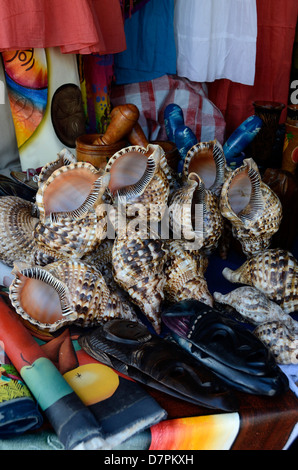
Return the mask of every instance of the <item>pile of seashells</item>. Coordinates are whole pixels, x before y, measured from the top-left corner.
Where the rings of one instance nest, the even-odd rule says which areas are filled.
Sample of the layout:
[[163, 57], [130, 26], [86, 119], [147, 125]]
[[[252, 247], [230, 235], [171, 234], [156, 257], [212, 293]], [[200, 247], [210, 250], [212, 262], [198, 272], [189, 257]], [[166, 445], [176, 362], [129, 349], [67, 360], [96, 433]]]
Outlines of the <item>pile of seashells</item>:
[[[175, 302], [192, 298], [213, 306], [214, 300], [234, 306], [245, 318], [258, 324], [255, 334], [273, 350], [279, 363], [297, 363], [297, 328], [290, 315], [298, 306], [298, 264], [290, 252], [270, 248], [271, 237], [278, 231], [282, 216], [282, 208], [278, 197], [262, 180], [257, 166], [252, 159], [246, 159], [240, 167], [233, 170], [227, 166], [222, 146], [216, 141], [196, 143], [187, 153], [181, 175], [177, 175], [168, 164], [163, 149], [158, 145], [125, 147], [111, 157], [104, 169], [97, 169], [91, 163], [77, 161], [75, 156], [64, 148], [57, 159], [43, 167], [39, 175], [35, 204], [12, 195], [0, 197], [0, 260], [13, 268], [14, 278], [9, 288], [10, 300], [17, 313], [37, 328], [52, 332], [71, 322], [86, 328], [112, 318], [139, 319], [139, 309], [151, 324], [158, 335], [161, 331], [161, 312], [163, 301]], [[208, 264], [208, 257], [217, 247], [228, 225], [233, 235], [240, 243], [247, 260], [236, 272], [225, 268], [222, 275], [230, 281], [247, 285], [226, 295], [218, 293], [211, 295], [204, 275]], [[168, 227], [167, 237], [162, 230]]]

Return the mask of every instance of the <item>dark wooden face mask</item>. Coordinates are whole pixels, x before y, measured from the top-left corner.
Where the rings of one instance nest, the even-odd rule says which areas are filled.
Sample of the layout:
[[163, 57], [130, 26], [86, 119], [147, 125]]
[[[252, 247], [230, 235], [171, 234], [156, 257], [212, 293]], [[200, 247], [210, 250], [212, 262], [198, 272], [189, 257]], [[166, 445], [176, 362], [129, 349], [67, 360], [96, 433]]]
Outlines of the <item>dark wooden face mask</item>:
[[81, 335], [79, 339], [80, 345], [89, 355], [120, 372], [137, 381], [170, 395], [200, 406], [228, 411], [235, 411], [237, 407], [237, 401], [234, 396], [220, 380], [214, 374], [203, 367], [181, 348], [176, 344], [152, 333], [141, 323], [119, 319], [115, 319], [105, 323], [89, 333]]
[[177, 343], [196, 358], [201, 364], [207, 367], [233, 389], [253, 394], [273, 396], [285, 392], [288, 388], [288, 381], [286, 377], [278, 367], [273, 356], [268, 349], [252, 332], [240, 325], [234, 320], [223, 315], [215, 309], [201, 302], [194, 300], [187, 300], [175, 304], [164, 312], [162, 316], [163, 321], [170, 330]]

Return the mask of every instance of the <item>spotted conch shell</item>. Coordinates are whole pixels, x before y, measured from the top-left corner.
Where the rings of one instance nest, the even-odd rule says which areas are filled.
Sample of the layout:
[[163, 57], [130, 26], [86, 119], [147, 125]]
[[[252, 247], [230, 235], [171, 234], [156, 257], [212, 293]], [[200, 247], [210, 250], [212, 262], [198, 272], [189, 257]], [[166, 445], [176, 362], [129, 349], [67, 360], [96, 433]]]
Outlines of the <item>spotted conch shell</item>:
[[64, 259], [45, 266], [30, 266], [24, 263], [16, 264], [13, 270], [14, 278], [9, 288], [9, 295], [12, 305], [17, 313], [24, 319], [41, 330], [52, 332], [62, 327], [73, 323], [83, 327], [96, 326], [99, 322], [114, 318], [136, 319], [133, 313], [121, 301], [116, 294], [109, 290], [101, 273], [93, 267], [80, 261], [68, 260]]
[[170, 202], [170, 223], [174, 239], [180, 238], [188, 241], [189, 249], [197, 250], [202, 249], [208, 253], [215, 249], [222, 234], [223, 228], [223, 219], [219, 210], [217, 195], [206, 189], [203, 180], [196, 173], [191, 173], [181, 188], [174, 192]]
[[167, 205], [172, 177], [170, 173], [163, 149], [158, 145], [148, 144], [147, 148], [140, 146], [130, 146], [122, 149], [114, 154], [109, 160], [104, 170], [111, 175], [108, 187], [111, 197], [112, 202], [126, 207], [126, 217], [135, 217], [136, 212], [140, 212], [141, 208], [145, 211], [150, 210], [150, 219], [159, 221], [164, 215]]
[[298, 335], [288, 328], [288, 326], [282, 322], [278, 321], [270, 321], [257, 326], [253, 333], [267, 346], [274, 356], [277, 363], [283, 365], [298, 364]]
[[282, 208], [281, 203], [278, 197], [262, 180], [256, 164], [252, 159], [245, 159], [242, 165], [231, 172], [223, 185], [220, 200], [220, 209], [222, 214], [232, 225], [232, 232], [234, 236], [241, 244], [244, 253], [249, 256], [268, 248], [270, 245], [272, 236], [278, 231], [282, 217]]
[[298, 267], [296, 259], [290, 252], [280, 249], [267, 249], [247, 259], [239, 268], [234, 271], [227, 267], [222, 272], [223, 276], [231, 282], [249, 285], [256, 288], [265, 294], [269, 299], [274, 301], [282, 308], [285, 313], [290, 313], [296, 311], [298, 304]]
[[34, 229], [39, 220], [38, 217], [35, 205], [31, 202], [16, 196], [2, 196], [0, 199], [0, 258], [3, 263], [12, 267], [15, 260], [17, 259], [26, 262], [31, 262], [35, 245], [33, 234]]
[[50, 162], [49, 162], [42, 167], [37, 179], [38, 186], [41, 186], [50, 176], [54, 171], [61, 167], [66, 166], [72, 163], [76, 163], [77, 161], [76, 156], [73, 155], [68, 149], [64, 148], [57, 155], [57, 159]]
[[293, 331], [298, 331], [298, 324], [289, 314], [285, 313], [279, 305], [268, 298], [265, 294], [254, 287], [248, 286], [241, 286], [226, 294], [222, 294], [214, 291], [213, 296], [216, 301], [233, 307], [244, 319], [255, 325], [257, 325], [268, 322], [277, 321], [285, 324]]
[[209, 291], [206, 279], [203, 277], [208, 264], [207, 258], [202, 254], [195, 255], [183, 248], [183, 244], [179, 241], [174, 240], [170, 240], [165, 244], [168, 252], [165, 267], [166, 282], [164, 289], [166, 299], [172, 302], [178, 302], [182, 300], [195, 299], [207, 304], [213, 307], [213, 298]]
[[102, 197], [111, 176], [102, 170], [98, 170], [92, 165], [86, 162], [78, 162], [62, 166], [53, 171], [47, 179], [40, 185], [36, 195], [36, 202], [39, 212], [39, 221], [34, 230], [34, 237], [41, 251], [48, 249], [53, 251], [58, 259], [62, 256], [80, 258], [94, 249], [104, 236], [104, 227], [100, 222], [103, 214], [98, 215], [97, 208], [103, 204]]
[[164, 266], [166, 254], [163, 241], [160, 238], [154, 239], [137, 234], [131, 235], [129, 233], [125, 236], [117, 236], [114, 242], [112, 253], [112, 261], [115, 281], [129, 294], [130, 298], [139, 308], [152, 325], [155, 331], [159, 334], [161, 330], [161, 304], [164, 299], [164, 287], [165, 281]]
[[225, 180], [226, 170], [226, 162], [222, 146], [216, 139], [208, 142], [201, 142], [191, 147], [186, 155], [183, 167], [182, 177], [185, 182], [187, 180], [190, 173], [195, 173], [203, 180], [205, 187], [213, 193], [219, 196]]

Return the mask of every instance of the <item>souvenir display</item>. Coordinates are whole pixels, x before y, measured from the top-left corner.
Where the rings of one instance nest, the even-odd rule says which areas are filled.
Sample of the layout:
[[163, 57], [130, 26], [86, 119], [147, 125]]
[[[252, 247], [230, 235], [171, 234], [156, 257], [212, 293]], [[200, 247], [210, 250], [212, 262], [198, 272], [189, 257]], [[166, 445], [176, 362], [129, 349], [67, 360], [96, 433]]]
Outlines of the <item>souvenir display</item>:
[[[221, 1], [204, 2], [173, 0], [100, 0], [76, 2], [41, 2], [37, 11], [32, 0], [9, 0], [0, 10], [0, 126], [2, 130], [0, 190], [0, 450], [149, 450], [149, 464], [194, 463], [194, 450], [278, 450], [290, 448], [298, 433], [298, 198], [298, 118], [295, 35], [298, 7], [290, 0], [285, 10], [274, 2], [226, 0], [224, 7]], [[120, 457], [114, 452], [104, 456], [104, 464], [138, 464], [138, 457]], [[158, 454], [154, 451], [185, 451], [179, 456]], [[202, 60], [189, 60], [200, 51]]]
[[[242, 166], [233, 171], [227, 164], [222, 146], [217, 140], [195, 144], [187, 151], [181, 175], [170, 167], [164, 147], [158, 142], [148, 142], [138, 124], [134, 107], [121, 106], [115, 109], [105, 135], [96, 134], [92, 144], [102, 149], [118, 143], [115, 136], [141, 143], [123, 147], [108, 158], [106, 165], [95, 166], [87, 161], [81, 161], [67, 148], [61, 149], [56, 159], [40, 168], [35, 176], [36, 192], [32, 202], [17, 196], [3, 196], [0, 200], [2, 223], [1, 261], [14, 268], [8, 289], [11, 305], [20, 320], [27, 328], [40, 334], [59, 334], [69, 328], [77, 328], [79, 345], [89, 357], [126, 377], [174, 398], [205, 408], [234, 412], [239, 404], [232, 391], [262, 396], [277, 396], [288, 391], [288, 380], [276, 364], [292, 364], [297, 354], [297, 326], [289, 314], [296, 309], [296, 259], [287, 251], [269, 249], [271, 238], [278, 230], [282, 215], [280, 198], [262, 181], [254, 160], [245, 160]], [[247, 258], [246, 265], [234, 270], [225, 267], [221, 275], [229, 281], [246, 284], [244, 289], [225, 294], [210, 291], [206, 276], [210, 256], [215, 253], [227, 232], [227, 223], [231, 224], [232, 236], [239, 240]], [[215, 309], [217, 302], [231, 306], [256, 327], [254, 332], [241, 328], [233, 318]], [[123, 432], [114, 428], [111, 438], [106, 441], [104, 432], [102, 446], [122, 441], [132, 427], [125, 408]], [[163, 411], [153, 404], [146, 425], [164, 419]], [[77, 366], [62, 375], [76, 392], [81, 393], [72, 377]], [[278, 280], [278, 266], [283, 268], [282, 279]], [[127, 119], [127, 112], [134, 114], [136, 119]], [[143, 429], [138, 419], [135, 429]], [[127, 127], [120, 122], [124, 116]]]

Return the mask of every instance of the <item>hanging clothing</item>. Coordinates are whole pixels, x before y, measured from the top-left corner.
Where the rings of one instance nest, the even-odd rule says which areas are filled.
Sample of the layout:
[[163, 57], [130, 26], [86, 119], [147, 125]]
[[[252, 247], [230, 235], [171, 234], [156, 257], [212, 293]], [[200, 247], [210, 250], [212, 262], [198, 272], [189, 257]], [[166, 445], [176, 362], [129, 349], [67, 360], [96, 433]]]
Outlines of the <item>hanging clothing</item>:
[[108, 54], [123, 51], [126, 47], [122, 10], [119, 0], [22, 0], [0, 0], [0, 51], [34, 48], [60, 47], [62, 53], [77, 53], [86, 54], [93, 53]]
[[167, 74], [176, 74], [176, 53], [173, 22], [174, 14], [174, 0], [151, 0], [125, 20], [125, 30], [127, 46], [127, 50], [115, 55], [115, 78], [117, 84], [136, 83], [154, 79]]
[[256, 40], [257, 36], [257, 23], [256, 0], [210, 0], [206, 1], [188, 0], [175, 0], [174, 26], [177, 54], [177, 74], [197, 82], [212, 82], [217, 79], [225, 78], [229, 80], [253, 86], [255, 74]]
[[[227, 137], [249, 116], [254, 113], [252, 101], [263, 100], [281, 102], [287, 105], [289, 97], [289, 83], [298, 12], [298, 0], [270, 0], [257, 0], [258, 36], [256, 58], [256, 73], [254, 86], [248, 86], [226, 80], [218, 80], [208, 85], [208, 97], [221, 111], [225, 117], [227, 128]], [[287, 109], [285, 108], [281, 116], [280, 122], [285, 122]]]

